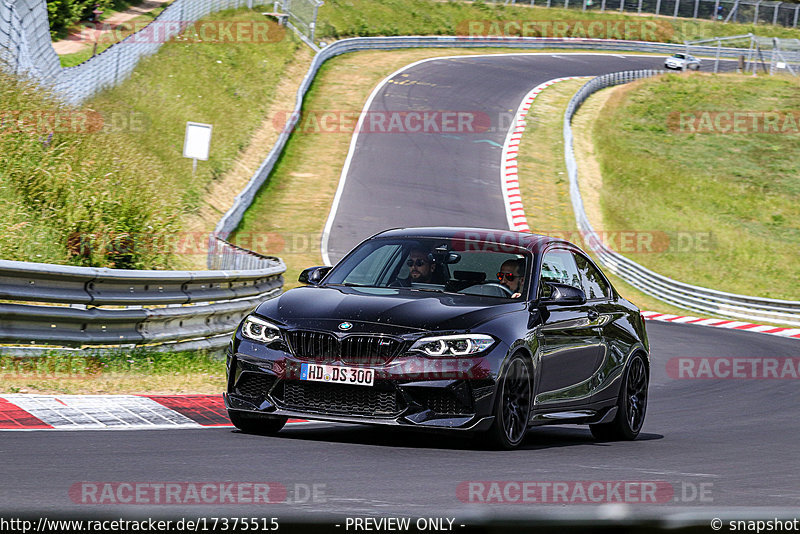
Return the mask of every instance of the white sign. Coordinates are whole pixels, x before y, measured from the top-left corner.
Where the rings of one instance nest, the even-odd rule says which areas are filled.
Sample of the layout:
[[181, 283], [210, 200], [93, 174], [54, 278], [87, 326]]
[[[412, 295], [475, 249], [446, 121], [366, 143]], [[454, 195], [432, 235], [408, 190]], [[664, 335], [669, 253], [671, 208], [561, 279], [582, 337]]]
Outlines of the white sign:
[[777, 68], [780, 69], [785, 69], [786, 67], [786, 63], [782, 62], [777, 62], [776, 65]]
[[183, 157], [206, 161], [208, 160], [210, 143], [212, 129], [212, 125], [193, 122], [187, 122], [183, 152]]

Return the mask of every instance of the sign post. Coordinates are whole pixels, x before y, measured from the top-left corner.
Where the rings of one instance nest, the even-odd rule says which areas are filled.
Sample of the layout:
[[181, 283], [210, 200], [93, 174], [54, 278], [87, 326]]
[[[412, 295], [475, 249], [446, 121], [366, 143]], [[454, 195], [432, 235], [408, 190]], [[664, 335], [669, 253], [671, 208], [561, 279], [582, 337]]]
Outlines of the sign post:
[[196, 171], [198, 160], [208, 161], [211, 136], [212, 132], [212, 125], [187, 121], [183, 151], [183, 157], [189, 158], [193, 158], [193, 177]]

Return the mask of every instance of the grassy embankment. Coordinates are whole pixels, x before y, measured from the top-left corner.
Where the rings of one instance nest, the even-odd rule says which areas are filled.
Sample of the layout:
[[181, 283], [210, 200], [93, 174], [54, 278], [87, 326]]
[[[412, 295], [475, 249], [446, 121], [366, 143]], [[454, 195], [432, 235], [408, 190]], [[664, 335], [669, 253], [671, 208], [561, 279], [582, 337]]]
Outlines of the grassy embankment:
[[[228, 174], [240, 172], [241, 160], [251, 142], [261, 142], [258, 152], [265, 155], [271, 140], [253, 137], [280, 91], [284, 74], [290, 69], [296, 78], [292, 62], [307, 63], [308, 52], [288, 33], [277, 42], [200, 43], [182, 39], [170, 40], [157, 54], [143, 60], [131, 78], [119, 86], [99, 95], [78, 109], [59, 105], [38, 90], [5, 77], [0, 78], [0, 108], [52, 117], [58, 111], [80, 119], [88, 113], [90, 123], [103, 129], [47, 125], [28, 119], [21, 125], [7, 120], [0, 130], [0, 209], [0, 258], [66, 264], [143, 268], [197, 267], [203, 264], [203, 236], [187, 237], [180, 230], [212, 227], [228, 205], [208, 208], [219, 197], [227, 201], [233, 194], [214, 190]], [[199, 162], [197, 174], [192, 176], [192, 163], [181, 155], [186, 121], [209, 123], [214, 127], [209, 162]], [[241, 10], [215, 13], [212, 20], [264, 21], [259, 12]], [[243, 165], [248, 179], [263, 155]], [[204, 226], [193, 222], [205, 209], [210, 222]]]
[[[800, 80], [796, 78], [698, 75], [694, 76], [671, 75], [616, 88], [592, 127], [602, 172], [601, 207], [606, 230], [632, 229], [659, 230], [670, 235], [670, 246], [662, 253], [630, 253], [631, 258], [657, 272], [685, 282], [736, 293], [791, 300], [800, 300], [800, 264], [797, 260], [800, 241], [800, 128], [797, 112], [800, 107]], [[683, 128], [676, 113], [687, 112], [778, 112], [786, 114], [773, 125], [757, 119], [762, 131], [750, 132], [754, 119], [742, 119], [739, 128], [742, 133], [725, 133], [726, 123], [708, 133], [691, 133], [692, 127], [713, 123], [686, 122]]]

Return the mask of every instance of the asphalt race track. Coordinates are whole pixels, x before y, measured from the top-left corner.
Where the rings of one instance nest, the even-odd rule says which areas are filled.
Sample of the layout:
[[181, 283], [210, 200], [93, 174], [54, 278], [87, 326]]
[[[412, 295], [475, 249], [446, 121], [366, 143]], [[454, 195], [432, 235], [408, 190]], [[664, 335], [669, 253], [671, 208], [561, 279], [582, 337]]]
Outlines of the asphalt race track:
[[[645, 428], [636, 442], [597, 443], [585, 427], [540, 427], [530, 432], [521, 450], [504, 452], [482, 450], [463, 437], [359, 426], [310, 423], [289, 426], [277, 437], [258, 437], [224, 427], [198, 430], [3, 432], [0, 436], [0, 503], [13, 512], [98, 514], [265, 515], [316, 517], [354, 515], [454, 516], [461, 521], [503, 513], [528, 514], [541, 512], [543, 504], [470, 503], [458, 489], [460, 483], [472, 481], [648, 481], [668, 484], [672, 491], [653, 502], [628, 504], [634, 511], [709, 511], [738, 506], [797, 509], [800, 502], [798, 391], [798, 379], [687, 379], [669, 375], [677, 357], [783, 359], [800, 355], [799, 341], [760, 334], [650, 321], [648, 327], [652, 348], [650, 396]], [[360, 135], [332, 227], [329, 250], [334, 261], [357, 240], [388, 226], [439, 224], [507, 228], [500, 187], [499, 158], [505, 132], [498, 129], [456, 138], [433, 133]], [[415, 84], [385, 84], [371, 103], [379, 110], [481, 110], [490, 116], [516, 109], [524, 94], [538, 84], [552, 78], [661, 67], [663, 57], [558, 54], [449, 59], [422, 63], [397, 76]], [[262, 505], [181, 506], [101, 505], [81, 504], [70, 497], [70, 487], [83, 481], [117, 482], [224, 481], [276, 482], [287, 487], [289, 503]], [[318, 498], [309, 497], [304, 489], [318, 484]], [[587, 509], [589, 505], [571, 504], [569, 511]]]

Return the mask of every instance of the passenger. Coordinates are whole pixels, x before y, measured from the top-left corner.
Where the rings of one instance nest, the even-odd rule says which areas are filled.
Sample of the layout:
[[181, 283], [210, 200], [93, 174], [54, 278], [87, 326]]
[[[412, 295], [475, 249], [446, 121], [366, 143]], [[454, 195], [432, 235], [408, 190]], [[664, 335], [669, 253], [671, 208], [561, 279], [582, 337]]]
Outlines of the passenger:
[[503, 263], [497, 275], [497, 277], [501, 284], [507, 287], [512, 293], [511, 298], [517, 298], [521, 297], [522, 285], [523, 278], [522, 273], [524, 270], [524, 259], [518, 259], [516, 260], [508, 260]]

